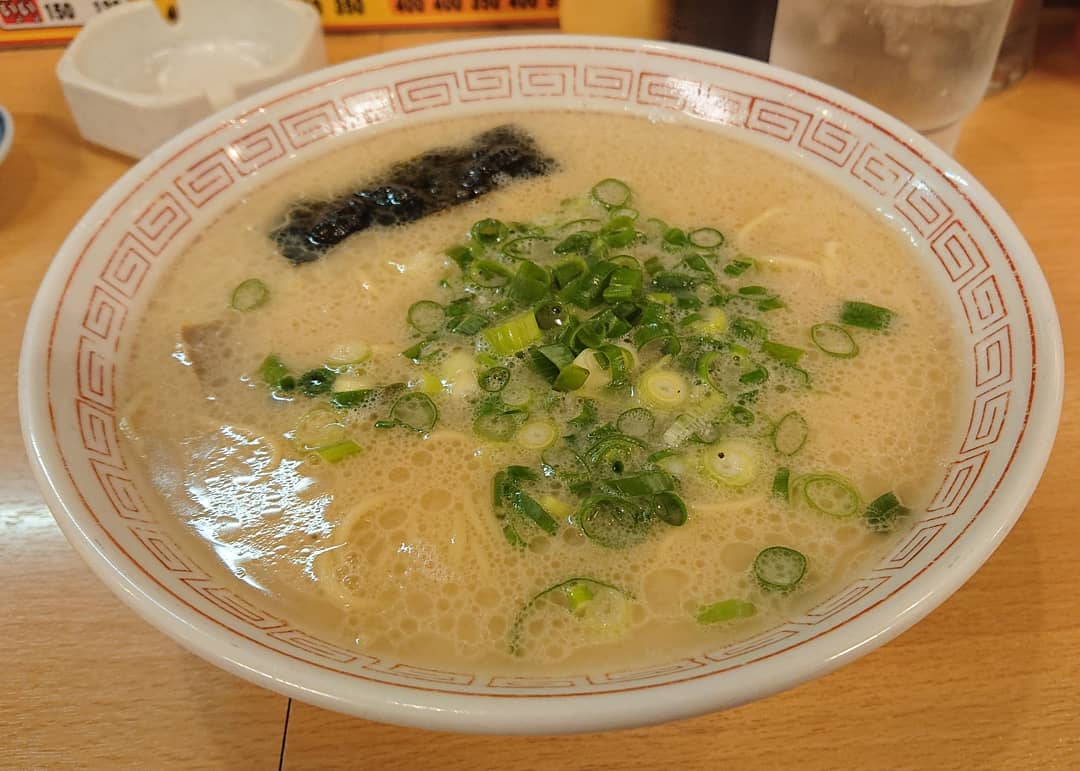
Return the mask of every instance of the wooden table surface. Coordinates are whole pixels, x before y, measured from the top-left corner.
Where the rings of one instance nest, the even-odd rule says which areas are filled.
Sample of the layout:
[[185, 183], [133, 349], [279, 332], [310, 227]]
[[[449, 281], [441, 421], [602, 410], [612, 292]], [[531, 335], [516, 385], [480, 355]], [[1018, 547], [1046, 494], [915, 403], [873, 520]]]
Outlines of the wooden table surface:
[[[0, 437], [0, 767], [23, 768], [500, 768], [857, 768], [1080, 769], [1080, 594], [1073, 579], [1080, 536], [1075, 470], [1080, 461], [1080, 393], [1068, 386], [1057, 444], [1039, 488], [1015, 530], [975, 577], [944, 605], [899, 639], [833, 674], [740, 709], [646, 729], [572, 737], [530, 738], [455, 736], [387, 726], [333, 714], [254, 687], [197, 659], [134, 615], [92, 576], [60, 534], [34, 485], [19, 434], [14, 382], [23, 327], [37, 285], [64, 236], [96, 198], [132, 163], [80, 140], [53, 73], [60, 50], [0, 51], [0, 100], [16, 117], [14, 149], [0, 170], [0, 370], [11, 375]], [[1044, 268], [1062, 317], [1068, 363], [1080, 367], [1076, 342], [1080, 329], [1080, 55], [1073, 40], [1076, 12], [1060, 11], [1044, 18], [1037, 68], [1019, 85], [984, 102], [966, 126], [956, 155], [996, 196], [1024, 232]], [[328, 39], [331, 61], [477, 32], [344, 35]]]

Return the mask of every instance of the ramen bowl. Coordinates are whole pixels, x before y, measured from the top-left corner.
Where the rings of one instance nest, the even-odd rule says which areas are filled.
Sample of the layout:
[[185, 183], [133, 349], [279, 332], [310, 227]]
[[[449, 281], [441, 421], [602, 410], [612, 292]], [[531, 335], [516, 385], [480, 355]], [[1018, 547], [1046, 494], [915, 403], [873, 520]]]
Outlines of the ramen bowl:
[[[90, 209], [56, 255], [31, 311], [20, 368], [20, 408], [26, 444], [48, 503], [64, 533], [99, 577], [139, 614], [195, 653], [246, 679], [303, 701], [374, 720], [441, 730], [502, 733], [593, 731], [665, 721], [744, 703], [824, 674], [893, 638], [947, 598], [986, 560], [1017, 520], [1037, 484], [1052, 445], [1062, 401], [1063, 359], [1059, 325], [1048, 288], [1032, 253], [1007, 215], [969, 173], [914, 131], [849, 95], [768, 65], [684, 46], [608, 38], [542, 36], [482, 39], [401, 51], [339, 65], [265, 91], [188, 129], [137, 164]], [[132, 463], [119, 442], [116, 384], [149, 295], [171, 262], [209, 225], [256, 186], [362, 136], [469, 114], [575, 110], [641, 116], [659, 124], [689, 124], [769, 150], [839, 187], [903, 233], [948, 309], [962, 351], [961, 415], [929, 504], [886, 557], [808, 612], [742, 641], [629, 670], [575, 672], [564, 676], [491, 676], [462, 667], [445, 670], [337, 644], [276, 609], [264, 607], [172, 538], [136, 485]]]

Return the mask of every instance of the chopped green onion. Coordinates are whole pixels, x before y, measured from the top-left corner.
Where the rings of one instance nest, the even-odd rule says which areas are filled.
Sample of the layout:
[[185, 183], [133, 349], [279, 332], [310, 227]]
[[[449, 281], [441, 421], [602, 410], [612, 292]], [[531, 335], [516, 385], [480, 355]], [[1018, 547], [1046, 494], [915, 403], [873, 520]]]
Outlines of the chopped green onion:
[[529, 613], [546, 601], [550, 601], [580, 619], [585, 625], [606, 633], [623, 628], [628, 622], [629, 613], [628, 602], [633, 599], [632, 595], [610, 584], [584, 577], [575, 577], [546, 588], [528, 601], [515, 617], [509, 633], [509, 649], [512, 654], [519, 655], [523, 653], [523, 635]]
[[371, 355], [371, 348], [367, 343], [356, 340], [337, 344], [328, 357], [328, 361], [336, 367], [360, 363], [366, 361]]
[[895, 526], [897, 521], [910, 513], [910, 509], [902, 505], [894, 493], [889, 492], [880, 496], [870, 503], [863, 515], [867, 527], [874, 532], [890, 532]]
[[652, 279], [652, 284], [655, 288], [663, 290], [692, 290], [700, 281], [699, 277], [690, 274], [671, 271], [664, 271], [654, 275]]
[[808, 435], [808, 426], [805, 419], [799, 412], [793, 411], [783, 416], [777, 424], [773, 433], [773, 445], [780, 454], [790, 456], [798, 452], [806, 442]]
[[487, 218], [474, 223], [470, 230], [470, 237], [475, 241], [485, 246], [491, 246], [496, 244], [503, 240], [507, 235], [509, 231], [508, 227], [502, 222], [496, 219]]
[[537, 236], [523, 236], [525, 237], [516, 238], [504, 244], [501, 251], [503, 255], [511, 259], [516, 260], [523, 259], [535, 250], [538, 245], [551, 240], [550, 238]]
[[504, 388], [500, 394], [501, 401], [510, 407], [520, 410], [522, 410], [530, 405], [534, 394], [533, 390], [523, 383], [517, 382], [511, 382]]
[[435, 342], [431, 339], [425, 339], [418, 342], [401, 352], [401, 355], [411, 360], [415, 363], [419, 363], [422, 359], [426, 358], [435, 352], [428, 348]]
[[511, 465], [506, 468], [506, 472], [511, 480], [516, 481], [536, 481], [540, 479], [539, 473], [529, 467], [520, 465]]
[[562, 304], [555, 301], [546, 301], [537, 307], [534, 313], [538, 325], [541, 330], [547, 330], [562, 326], [566, 316]]
[[315, 448], [315, 452], [324, 460], [330, 463], [337, 463], [350, 456], [361, 452], [361, 447], [355, 442], [349, 439], [346, 439], [330, 445]]
[[549, 421], [545, 420], [534, 420], [523, 424], [516, 434], [516, 440], [519, 445], [530, 450], [542, 450], [552, 445], [559, 437], [557, 426]]
[[559, 519], [566, 520], [573, 516], [574, 510], [572, 506], [564, 501], [551, 495], [544, 495], [540, 497], [539, 502], [543, 508]]
[[634, 227], [634, 221], [631, 217], [619, 216], [611, 219], [600, 228], [599, 235], [604, 243], [613, 248], [619, 248], [630, 245], [637, 238], [637, 232]]
[[567, 222], [557, 227], [560, 232], [586, 229], [584, 228], [599, 226], [600, 220], [596, 218], [581, 218]]
[[292, 390], [285, 387], [287, 381], [292, 381], [292, 386], [295, 387], [295, 382], [291, 377], [289, 369], [280, 359], [276, 354], [268, 354], [259, 366], [259, 373], [265, 383], [272, 388], [281, 388], [284, 390]]
[[455, 245], [445, 250], [445, 254], [453, 260], [459, 267], [463, 273], [467, 272], [468, 266], [473, 260], [475, 256], [470, 248], [464, 245]]
[[432, 399], [424, 393], [412, 392], [399, 397], [393, 405], [390, 411], [390, 419], [399, 425], [424, 433], [430, 432], [437, 420], [438, 411]]
[[502, 517], [507, 507], [514, 512], [530, 520], [548, 534], [553, 535], [557, 532], [558, 524], [542, 506], [520, 488], [519, 483], [523, 481], [536, 481], [540, 475], [525, 466], [511, 466], [497, 473], [493, 480], [493, 502], [498, 516]]
[[639, 380], [638, 388], [643, 398], [653, 406], [657, 408], [670, 410], [679, 407], [685, 400], [689, 391], [689, 386], [685, 378], [677, 372], [664, 369], [652, 369], [645, 372]]
[[804, 499], [810, 507], [821, 513], [838, 518], [846, 518], [857, 514], [861, 503], [859, 494], [853, 484], [844, 478], [830, 474], [809, 474], [796, 479], [793, 487], [801, 490]]
[[[631, 328], [630, 323], [616, 314], [615, 308], [607, 308], [582, 323], [576, 338], [590, 347], [599, 347], [604, 339], [616, 339], [624, 336]], [[627, 303], [614, 306], [622, 312], [628, 311], [633, 316], [636, 311], [635, 306]]]
[[565, 593], [568, 605], [571, 612], [576, 612], [593, 599], [594, 597], [593, 591], [584, 583], [576, 583], [565, 588]]
[[549, 380], [554, 381], [562, 369], [574, 361], [574, 353], [570, 347], [562, 343], [554, 343], [554, 344], [542, 346], [530, 349], [531, 358], [530, 360], [534, 370]]
[[688, 255], [683, 262], [688, 267], [699, 272], [706, 273], [712, 275], [713, 271], [703, 256], [696, 253]]
[[597, 470], [605, 468], [620, 473], [629, 461], [634, 461], [642, 456], [644, 444], [638, 439], [617, 434], [608, 434], [596, 442], [586, 450], [584, 459], [588, 466]]
[[607, 285], [604, 289], [602, 295], [605, 302], [612, 304], [634, 300], [641, 295], [643, 283], [643, 272], [638, 268], [619, 266], [612, 271]]
[[727, 378], [735, 367], [741, 364], [744, 357], [737, 352], [729, 356], [719, 351], [706, 351], [699, 358], [695, 368], [696, 373], [701, 380], [705, 381], [718, 393], [725, 393], [725, 387]]
[[552, 271], [552, 276], [555, 285], [560, 291], [568, 285], [574, 280], [587, 274], [589, 269], [587, 263], [580, 257], [573, 257], [558, 264]]
[[499, 442], [509, 441], [515, 434], [524, 416], [517, 412], [504, 412], [502, 413], [491, 413], [478, 416], [473, 423], [473, 429], [475, 433], [488, 440]]
[[668, 228], [662, 235], [663, 246], [669, 250], [673, 250], [683, 248], [690, 245], [689, 239], [686, 233], [682, 229], [676, 228]]
[[753, 603], [736, 599], [730, 599], [702, 607], [697, 614], [697, 621], [701, 624], [713, 624], [751, 617], [756, 614], [756, 608]]
[[546, 270], [530, 260], [521, 260], [517, 271], [508, 286], [508, 294], [516, 301], [523, 304], [531, 304], [537, 302], [546, 296], [550, 288], [551, 280]]
[[510, 270], [502, 263], [489, 259], [479, 259], [470, 263], [467, 270], [468, 279], [479, 286], [487, 288], [495, 288], [504, 286], [509, 283], [512, 275]]
[[686, 235], [690, 244], [696, 247], [707, 249], [716, 249], [723, 245], [725, 240], [723, 235], [719, 230], [709, 227], [702, 227], [691, 231]]
[[788, 547], [780, 546], [772, 546], [761, 551], [756, 557], [753, 564], [754, 575], [759, 585], [767, 591], [786, 593], [794, 589], [804, 578], [807, 568], [807, 558], [801, 553]]
[[348, 408], [364, 406], [369, 403], [377, 393], [376, 389], [368, 388], [366, 389], [355, 389], [344, 391], [335, 391], [331, 398], [331, 403], [335, 406], [341, 408]]
[[510, 497], [510, 502], [514, 510], [528, 518], [549, 535], [553, 535], [557, 532], [558, 524], [547, 511], [530, 496], [519, 489], [514, 489]]
[[339, 413], [325, 406], [320, 406], [305, 413], [299, 420], [293, 433], [296, 442], [305, 450], [313, 450], [319, 447], [324, 447], [338, 443], [346, 439], [346, 431]]
[[553, 384], [554, 389], [560, 391], [573, 391], [582, 387], [588, 379], [590, 375], [589, 370], [581, 366], [572, 363], [566, 366], [561, 369]]
[[743, 286], [738, 289], [738, 294], [745, 296], [761, 296], [766, 295], [770, 292], [766, 287], [757, 285], [746, 285], [748, 286]]
[[744, 487], [757, 477], [760, 464], [760, 456], [756, 447], [745, 441], [737, 439], [727, 439], [706, 448], [702, 454], [702, 466], [707, 475], [716, 481], [730, 487]]
[[[553, 253], [558, 255], [569, 254], [574, 254], [583, 255], [588, 254], [589, 250], [596, 238], [594, 233], [586, 231], [578, 231], [568, 236], [553, 248]], [[577, 264], [572, 261], [561, 263], [559, 267], [570, 264]], [[565, 285], [566, 281], [560, 280], [560, 285]]]
[[739, 382], [748, 385], [754, 385], [762, 383], [768, 380], [768, 370], [760, 366], [743, 374], [739, 378]]
[[628, 548], [641, 542], [646, 536], [645, 513], [642, 507], [629, 499], [606, 495], [595, 495], [589, 497], [584, 501], [576, 514], [575, 519], [587, 537], [605, 547], [615, 549]]
[[829, 322], [812, 325], [810, 332], [810, 336], [813, 343], [822, 351], [828, 355], [840, 358], [851, 358], [857, 355], [859, 351], [858, 345], [849, 332], [840, 325]]
[[553, 445], [541, 452], [541, 461], [545, 476], [550, 477], [554, 476], [565, 480], [571, 480], [579, 478], [588, 474], [588, 469], [583, 460], [567, 443]]
[[700, 317], [696, 319], [689, 325], [696, 331], [715, 336], [720, 336], [725, 334], [728, 328], [728, 320], [727, 315], [724, 310], [718, 307], [711, 307], [703, 309], [698, 315]]
[[304, 373], [297, 381], [297, 385], [303, 394], [310, 397], [330, 392], [337, 375], [335, 372], [325, 367], [320, 367]]
[[669, 448], [681, 446], [688, 442], [698, 429], [699, 418], [683, 413], [676, 417], [665, 430], [662, 436], [662, 443]]
[[790, 470], [786, 467], [779, 467], [775, 473], [772, 484], [772, 491], [773, 495], [780, 498], [785, 501], [789, 501], [789, 492]]
[[685, 504], [681, 497], [670, 491], [664, 491], [653, 496], [650, 500], [650, 509], [652, 514], [669, 525], [678, 527], [684, 525], [688, 518], [688, 512]]
[[509, 369], [501, 366], [497, 366], [484, 371], [478, 379], [478, 383], [483, 390], [490, 392], [497, 392], [502, 390], [507, 384], [511, 377]]
[[629, 409], [620, 414], [616, 423], [616, 427], [620, 432], [636, 438], [645, 438], [652, 432], [655, 422], [653, 414], [647, 409], [639, 407]]
[[742, 317], [736, 317], [730, 321], [730, 326], [732, 334], [739, 338], [751, 340], [756, 339], [766, 339], [768, 332], [764, 324], [759, 321]]
[[852, 326], [879, 331], [888, 328], [894, 316], [894, 312], [886, 308], [863, 302], [855, 301], [846, 301], [842, 306], [839, 319], [842, 323]]
[[753, 412], [744, 406], [736, 404], [729, 407], [729, 415], [734, 422], [740, 425], [746, 426], [752, 424], [755, 420], [755, 416]]
[[775, 297], [769, 297], [758, 302], [757, 305], [758, 310], [765, 312], [780, 309], [787, 307], [785, 303], [778, 297], [774, 296]]
[[524, 548], [528, 545], [521, 537], [511, 523], [506, 523], [502, 529], [503, 535], [510, 545], [516, 548]]
[[560, 290], [559, 297], [565, 301], [573, 304], [584, 309], [590, 309], [601, 301], [602, 295], [611, 274], [618, 266], [608, 261], [601, 261], [594, 264], [587, 274], [577, 277]]
[[446, 319], [446, 313], [443, 307], [434, 301], [422, 300], [411, 305], [407, 312], [407, 321], [418, 331], [425, 334], [430, 334], [441, 328]]
[[471, 296], [463, 296], [451, 301], [445, 306], [444, 311], [448, 318], [455, 318], [463, 316], [470, 312], [472, 304], [475, 299]]
[[237, 311], [246, 312], [256, 309], [264, 305], [269, 298], [269, 291], [264, 282], [256, 278], [249, 278], [238, 285], [233, 291], [231, 297], [231, 307]]
[[576, 417], [569, 420], [568, 424], [577, 429], [584, 429], [589, 427], [597, 421], [598, 417], [595, 403], [589, 399], [583, 399], [581, 402], [581, 411]]
[[662, 492], [668, 492], [674, 489], [674, 480], [667, 472], [657, 471], [649, 471], [631, 476], [626, 476], [610, 480], [606, 484], [624, 496], [635, 497], [652, 495]]
[[483, 331], [484, 337], [497, 355], [504, 356], [512, 354], [527, 347], [539, 339], [542, 335], [532, 311], [527, 311], [511, 318], [497, 326], [488, 328]]
[[615, 390], [625, 388], [630, 384], [629, 375], [629, 369], [633, 363], [632, 354], [626, 349], [616, 345], [602, 345], [596, 351], [597, 358], [601, 367], [609, 372], [609, 380], [608, 387]]
[[447, 328], [452, 332], [466, 336], [471, 336], [476, 334], [490, 324], [488, 318], [481, 314], [477, 313], [469, 313], [452, 319], [447, 323]]
[[767, 340], [762, 345], [762, 352], [781, 363], [792, 367], [797, 366], [805, 351], [802, 349], [772, 341]]
[[644, 309], [633, 333], [633, 341], [639, 352], [656, 339], [663, 341], [663, 349], [665, 353], [674, 354], [680, 350], [681, 344], [676, 336], [674, 327], [667, 319], [668, 310], [664, 305], [658, 302], [650, 302]]
[[753, 260], [746, 258], [741, 258], [730, 261], [724, 268], [724, 273], [733, 277], [738, 277], [754, 266]]
[[620, 180], [613, 178], [607, 178], [597, 183], [590, 191], [593, 200], [607, 208], [618, 208], [627, 206], [631, 199], [632, 193], [628, 185]]

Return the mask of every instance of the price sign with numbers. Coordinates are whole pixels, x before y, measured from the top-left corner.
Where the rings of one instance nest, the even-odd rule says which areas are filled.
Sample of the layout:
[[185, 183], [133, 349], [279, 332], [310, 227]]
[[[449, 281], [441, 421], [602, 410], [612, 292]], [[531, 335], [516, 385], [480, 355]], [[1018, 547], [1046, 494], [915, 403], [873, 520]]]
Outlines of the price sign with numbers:
[[[558, 20], [558, 0], [306, 0], [320, 12], [324, 29], [347, 31], [429, 27], [534, 24], [555, 25]], [[127, 0], [0, 0], [0, 47], [62, 43], [69, 41], [90, 18]], [[155, 0], [163, 13], [174, 19], [178, 12], [176, 0]]]

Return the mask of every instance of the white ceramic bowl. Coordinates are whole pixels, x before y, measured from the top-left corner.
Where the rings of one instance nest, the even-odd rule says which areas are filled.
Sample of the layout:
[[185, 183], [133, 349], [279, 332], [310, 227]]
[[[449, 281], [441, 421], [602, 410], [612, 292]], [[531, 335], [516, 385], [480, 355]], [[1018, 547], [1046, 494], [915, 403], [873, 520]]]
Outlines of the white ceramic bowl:
[[[79, 223], [56, 256], [32, 308], [20, 365], [20, 406], [26, 442], [46, 498], [64, 532], [99, 577], [146, 619], [201, 656], [247, 679], [307, 702], [381, 721], [457, 731], [534, 733], [594, 730], [657, 722], [732, 706], [821, 675], [895, 637], [953, 593], [993, 551], [1023, 510], [1043, 470], [1056, 430], [1063, 389], [1063, 348], [1053, 302], [1033, 255], [1009, 218], [969, 173], [915, 132], [862, 102], [819, 83], [756, 62], [683, 46], [607, 38], [538, 36], [482, 39], [408, 50], [350, 62], [268, 90], [199, 123], [147, 157], [110, 189]], [[946, 299], [964, 348], [962, 387], [969, 392], [967, 431], [956, 437], [932, 502], [910, 534], [878, 565], [808, 613], [744, 642], [632, 671], [594, 671], [563, 677], [484, 678], [467, 671], [439, 671], [330, 644], [292, 621], [241, 599], [229, 584], [216, 581], [161, 528], [136, 491], [117, 439], [114, 383], [137, 318], [167, 265], [197, 234], [250, 189], [349, 140], [417, 122], [483, 112], [550, 109], [604, 111], [697, 125], [771, 150], [843, 187], [909, 235], [923, 266]]]

